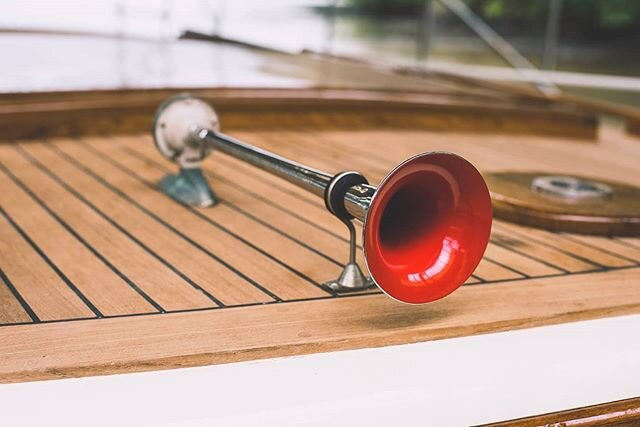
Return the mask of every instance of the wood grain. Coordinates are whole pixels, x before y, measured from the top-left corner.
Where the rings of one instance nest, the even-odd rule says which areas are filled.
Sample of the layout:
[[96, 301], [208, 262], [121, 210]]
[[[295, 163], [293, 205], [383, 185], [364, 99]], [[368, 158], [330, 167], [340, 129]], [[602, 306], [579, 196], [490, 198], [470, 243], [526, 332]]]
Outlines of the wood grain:
[[572, 236], [554, 233], [544, 230], [525, 227], [505, 222], [501, 222], [496, 225], [520, 236], [526, 235], [530, 239], [538, 243], [551, 247], [556, 248], [565, 254], [569, 254], [573, 257], [593, 265], [609, 268], [617, 268], [635, 265], [633, 261], [628, 259], [623, 258], [601, 247], [583, 244]]
[[[110, 315], [153, 312], [157, 310], [101, 260], [92, 253], [91, 249], [74, 237], [71, 231], [53, 217], [10, 178], [6, 171], [0, 174], [0, 203], [7, 214], [11, 216], [21, 228], [50, 259], [52, 263], [62, 270], [66, 279], [81, 294], [87, 296], [95, 307], [97, 315]], [[0, 151], [0, 162], [6, 163], [6, 148]]]
[[[193, 93], [213, 103], [221, 115], [227, 128], [270, 129], [303, 125], [307, 128], [323, 129], [390, 128], [414, 127], [443, 131], [502, 132], [517, 134], [537, 134], [594, 140], [597, 123], [595, 115], [533, 102], [520, 103], [502, 100], [498, 96], [491, 99], [466, 99], [450, 95], [409, 92], [397, 92], [318, 88], [314, 89], [188, 89]], [[99, 91], [83, 93], [7, 94], [0, 99], [0, 135], [13, 139], [60, 136], [93, 135], [108, 133], [126, 134], [148, 130], [155, 108], [167, 97], [185, 90], [164, 90]]]
[[573, 176], [579, 179], [599, 182], [612, 188], [612, 196], [602, 199], [598, 198], [576, 201], [568, 201], [552, 196], [537, 193], [531, 189], [533, 180], [537, 177], [550, 175], [544, 172], [503, 172], [486, 174], [485, 178], [490, 189], [495, 216], [500, 219], [550, 230], [611, 236], [640, 236], [640, 188], [611, 181], [597, 180], [582, 176]]
[[[31, 189], [34, 194], [62, 218], [67, 224], [84, 237], [89, 244], [108, 259], [121, 272], [165, 310], [178, 310], [196, 307], [200, 308], [216, 306], [214, 302], [197, 289], [193, 287], [173, 271], [126, 235], [122, 233], [110, 222], [108, 217], [103, 217], [68, 190], [46, 173], [46, 166], [56, 154], [35, 149], [33, 145], [28, 145], [25, 149], [26, 156], [33, 155], [27, 158], [17, 151], [6, 150], [1, 157], [11, 163], [15, 176]], [[30, 160], [41, 163], [32, 164]]]
[[[0, 264], [5, 275], [11, 278], [11, 283], [34, 312], [40, 320], [55, 320], [94, 317], [94, 314], [82, 301], [29, 245], [29, 244], [10, 223], [6, 216], [2, 215], [0, 219]], [[8, 298], [8, 287], [0, 286], [5, 292], [1, 310], [3, 317], [7, 317], [3, 323], [13, 323], [30, 321], [29, 316], [11, 314], [19, 304], [15, 298]]]
[[30, 322], [32, 319], [18, 300], [10, 288], [10, 286], [6, 281], [6, 279], [3, 275], [2, 280], [4, 286], [0, 286], [0, 307], [3, 307], [0, 311], [0, 321], [4, 324], [23, 323]]
[[[240, 271], [255, 284], [268, 289], [278, 297], [288, 299], [315, 297], [328, 294], [305, 278], [279, 263], [267, 254], [258, 250], [255, 246], [237, 238], [235, 234], [228, 231], [229, 224], [213, 225], [204, 219], [200, 213], [174, 202], [153, 188], [153, 181], [148, 185], [115, 166], [98, 153], [88, 151], [79, 144], [69, 141], [56, 143], [56, 146], [66, 153], [71, 155], [102, 177], [107, 182], [119, 191], [133, 199], [147, 210], [153, 212], [163, 221], [175, 229], [179, 229], [192, 240], [212, 253], [217, 254], [226, 264], [234, 266], [242, 266]], [[251, 287], [250, 283], [246, 281], [244, 286]], [[251, 227], [243, 232], [251, 233]]]
[[189, 278], [209, 295], [215, 295], [223, 304], [257, 303], [274, 300], [256, 287], [238, 285], [238, 276], [232, 271], [222, 266], [219, 261], [194, 247], [189, 241], [154, 219], [123, 197], [98, 181], [89, 173], [74, 165], [69, 158], [63, 157], [64, 152], [55, 151], [47, 144], [25, 144], [24, 149], [31, 153], [54, 170], [54, 174], [82, 196], [90, 203], [124, 230], [182, 274]]
[[631, 427], [640, 425], [640, 398], [633, 398], [624, 400], [612, 402], [536, 416], [514, 420], [495, 423], [484, 425], [487, 427], [509, 427], [513, 426], [528, 427], [563, 427], [567, 426], [588, 427], [598, 427], [602, 426], [617, 427]]

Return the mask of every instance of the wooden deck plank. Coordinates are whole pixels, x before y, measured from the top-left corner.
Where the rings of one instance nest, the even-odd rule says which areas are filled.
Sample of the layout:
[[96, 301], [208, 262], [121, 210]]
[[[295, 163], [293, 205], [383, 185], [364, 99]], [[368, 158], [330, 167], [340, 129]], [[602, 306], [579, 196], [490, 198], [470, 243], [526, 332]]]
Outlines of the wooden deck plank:
[[215, 178], [234, 176], [238, 181], [238, 189], [257, 194], [267, 194], [278, 205], [291, 212], [304, 212], [304, 215], [298, 215], [302, 221], [311, 224], [325, 232], [344, 241], [348, 241], [348, 232], [344, 225], [328, 214], [321, 200], [305, 191], [285, 182], [280, 178], [275, 177], [269, 173], [247, 165], [241, 168], [236, 160], [222, 154], [204, 165], [206, 171]]
[[94, 317], [95, 315], [82, 301], [74, 291], [69, 287], [31, 246], [11, 223], [3, 210], [0, 220], [0, 268], [41, 321], [54, 320], [73, 319]]
[[517, 282], [517, 287], [507, 282], [490, 285], [468, 286], [440, 301], [422, 306], [409, 306], [396, 303], [381, 295], [267, 305], [263, 306], [139, 317], [40, 325], [32, 330], [30, 326], [11, 326], [0, 328], [0, 340], [3, 344], [3, 357], [0, 361], [0, 382], [7, 382], [181, 367], [354, 348], [373, 347], [446, 338], [608, 316], [640, 312], [640, 269], [635, 268], [603, 273], [592, 273]]
[[632, 261], [620, 257], [597, 248], [585, 245], [577, 241], [570, 240], [565, 238], [560, 234], [551, 232], [544, 230], [531, 228], [505, 222], [501, 222], [501, 227], [527, 237], [537, 242], [543, 242], [565, 252], [605, 267], [624, 267], [634, 265]]
[[294, 158], [312, 153], [318, 162], [322, 161], [322, 168], [331, 168], [336, 171], [358, 169], [368, 176], [385, 177], [397, 164], [385, 158], [379, 158], [377, 154], [371, 150], [351, 144], [334, 144], [333, 140], [326, 137], [323, 132], [304, 132], [300, 130], [294, 130], [287, 132], [273, 132], [263, 133], [259, 136], [262, 143], [280, 150], [286, 150]]
[[640, 263], [640, 247], [635, 247], [631, 245], [627, 245], [611, 238], [594, 236], [570, 235], [566, 235], [563, 237], [592, 246], [624, 258], [633, 262]]
[[[0, 195], [0, 203], [9, 215], [11, 215], [28, 236], [33, 240], [68, 279], [87, 299], [84, 304], [93, 305], [99, 314], [109, 316], [136, 313], [149, 313], [157, 310], [112, 270], [75, 236], [70, 229], [65, 227], [59, 222], [40, 204], [9, 178], [5, 170], [0, 176], [0, 188], [4, 188]], [[7, 153], [13, 148], [0, 146], [0, 162], [6, 165]]]
[[483, 259], [475, 270], [474, 275], [486, 281], [499, 281], [512, 279], [523, 278], [524, 276], [506, 267], [491, 261], [486, 258]]
[[[612, 138], [601, 138], [598, 144], [583, 144], [576, 141], [528, 136], [517, 137], [506, 135], [478, 135], [446, 132], [448, 133], [410, 130], [402, 130], [326, 131], [322, 133], [328, 142], [341, 149], [346, 146], [355, 147], [375, 156], [380, 152], [394, 164], [421, 152], [438, 150], [453, 151], [468, 159], [482, 171], [505, 171], [547, 170], [551, 173], [576, 174], [611, 179], [625, 183], [637, 184], [637, 165], [634, 160], [635, 150], [628, 141], [622, 141]], [[606, 152], [607, 162], [601, 161]], [[256, 138], [256, 145], [264, 144]], [[572, 161], [566, 162], [569, 157]]]
[[504, 265], [508, 265], [515, 270], [520, 273], [530, 277], [552, 275], [563, 272], [561, 270], [550, 265], [542, 262], [532, 257], [515, 252], [491, 242], [487, 246], [485, 257], [500, 263]]
[[596, 269], [598, 266], [574, 257], [551, 246], [530, 240], [525, 237], [504, 231], [501, 228], [502, 221], [495, 221], [492, 233], [492, 240], [498, 243], [502, 246], [522, 254], [526, 254], [564, 271], [569, 272], [582, 272]]
[[57, 151], [53, 148], [47, 150], [57, 155], [56, 169], [60, 174], [66, 177], [75, 190], [108, 215], [128, 232], [189, 278], [213, 298], [220, 299], [223, 304], [232, 305], [273, 301], [270, 297], [253, 286], [239, 286], [238, 281], [243, 281], [239, 276], [165, 226], [150, 217], [89, 174], [70, 161], [63, 151]]
[[[215, 164], [207, 163], [205, 169], [212, 185], [224, 203], [228, 202], [245, 211], [259, 213], [260, 219], [301, 242], [311, 242], [314, 249], [342, 264], [348, 261], [348, 241], [345, 227], [325, 209], [320, 198], [316, 198], [313, 206], [280, 190], [281, 187], [274, 187], [260, 179], [237, 171], [224, 164], [224, 159], [217, 158]], [[147, 159], [160, 162], [167, 167], [166, 171], [174, 172], [175, 166], [162, 158], [152, 144], [149, 138], [142, 138], [135, 143], [124, 142], [128, 153], [133, 151]], [[292, 186], [281, 180], [280, 185]], [[220, 170], [212, 174], [211, 170]], [[338, 236], [335, 231], [341, 231]]]
[[[229, 181], [222, 181], [213, 177], [210, 181], [217, 194], [222, 194], [220, 204], [213, 209], [203, 209], [199, 212], [215, 221], [225, 225], [257, 246], [270, 253], [279, 255], [285, 263], [310, 277], [318, 277], [323, 274], [328, 278], [338, 276], [348, 257], [348, 243], [330, 235], [322, 234], [309, 224], [257, 198], [237, 187], [234, 183], [241, 180], [241, 176], [237, 173], [228, 177]], [[149, 146], [150, 140], [145, 144], [135, 144], [140, 148], [131, 148], [145, 152], [141, 158], [128, 156], [126, 166], [137, 171], [149, 182], [158, 182], [167, 173], [176, 173], [174, 165], [163, 162], [161, 167], [149, 163], [149, 160], [161, 160], [149, 157], [155, 148]]]
[[[362, 166], [361, 160], [353, 159], [350, 163], [351, 167], [346, 167], [342, 163], [348, 161], [345, 155], [340, 156], [327, 154], [323, 151], [314, 150], [304, 144], [306, 137], [302, 133], [290, 132], [285, 132], [286, 138], [279, 133], [271, 132], [265, 132], [250, 135], [245, 132], [239, 132], [240, 135], [246, 136], [246, 140], [251, 143], [285, 157], [292, 158], [296, 161], [326, 172], [330, 174], [334, 174], [346, 169], [359, 169], [356, 165]], [[364, 173], [369, 171], [365, 168], [360, 166], [359, 170]]]
[[[296, 197], [294, 198], [306, 202], [308, 209], [319, 210], [323, 214], [322, 206], [318, 207], [317, 197], [300, 188], [294, 186], [286, 185], [281, 178], [262, 170], [256, 168], [248, 164], [223, 153], [217, 153], [219, 160], [213, 161], [214, 165], [208, 165], [205, 163], [204, 167], [210, 166], [210, 170], [213, 174], [221, 167], [228, 165], [232, 171], [236, 171], [247, 177], [253, 178], [252, 183], [268, 183], [270, 187], [282, 192], [286, 195]], [[226, 175], [225, 171], [219, 170], [224, 175]]]
[[[20, 146], [27, 157], [23, 157], [16, 151], [10, 159], [16, 175], [39, 197], [96, 249], [101, 253], [123, 274], [165, 310], [170, 311], [210, 307], [217, 305], [203, 293], [192, 286], [166, 265], [162, 263], [143, 247], [123, 233], [110, 222], [48, 175], [45, 171], [57, 170], [63, 160], [49, 149], [41, 144], [28, 143]], [[64, 177], [64, 172], [58, 172], [57, 178]]]
[[0, 269], [0, 324], [5, 324], [26, 323], [34, 321], [22, 305], [10, 287], [14, 285], [8, 282], [5, 275]]
[[[286, 183], [280, 178], [239, 161], [225, 154], [217, 153], [219, 158], [209, 167], [205, 161], [204, 168], [214, 173], [218, 171], [218, 175], [232, 175], [239, 171], [243, 172], [238, 178], [245, 183], [245, 191], [252, 189], [260, 189], [260, 193], [269, 194], [277, 201], [279, 206], [294, 207], [304, 212], [304, 217], [307, 222], [320, 229], [335, 236], [341, 236], [344, 241], [348, 241], [349, 236], [345, 226], [328, 214], [322, 202], [318, 202], [318, 198], [305, 191], [291, 184]], [[291, 153], [283, 149], [279, 144], [275, 148], [275, 152], [291, 157]], [[262, 133], [250, 133], [251, 140], [261, 141], [263, 138]], [[355, 221], [355, 226], [358, 236], [362, 235], [361, 223]], [[364, 265], [360, 250], [357, 254], [359, 262]], [[328, 170], [338, 170], [334, 164]], [[300, 204], [301, 199], [304, 203]]]
[[[324, 291], [298, 275], [232, 235], [202, 218], [197, 211], [188, 208], [173, 201], [158, 191], [153, 189], [151, 183], [146, 184], [126, 173], [112, 164], [107, 159], [112, 160], [109, 154], [110, 150], [118, 151], [118, 147], [107, 140], [96, 139], [90, 142], [97, 152], [92, 151], [73, 141], [55, 143], [58, 147], [96, 172], [112, 185], [135, 200], [146, 209], [154, 213], [172, 227], [178, 230], [221, 259], [226, 260], [227, 264], [242, 272], [246, 279], [251, 280], [253, 285], [259, 287], [266, 292], [283, 299], [296, 299], [327, 295]], [[239, 282], [237, 286], [250, 286], [250, 282]]]
[[[527, 169], [532, 170], [539, 166], [551, 172], [567, 173], [611, 180], [638, 185], [637, 163], [633, 154], [638, 149], [631, 148], [622, 150], [616, 141], [600, 140], [598, 144], [584, 144], [578, 150], [576, 144], [566, 141], [557, 142], [552, 139], [540, 139], [539, 143], [514, 142], [502, 136], [495, 142], [495, 150], [508, 150], [515, 155], [520, 155], [520, 160], [515, 166], [520, 170]], [[603, 161], [603, 157], [606, 151], [606, 161]]]
[[66, 171], [74, 176], [76, 182], [94, 196], [93, 200], [128, 227], [138, 238], [142, 239], [161, 255], [186, 274], [211, 296], [225, 305], [237, 305], [270, 302], [273, 298], [247, 281], [236, 271], [185, 234], [176, 229], [159, 217], [154, 218], [155, 213], [138, 204], [135, 198], [132, 198], [88, 168], [92, 175], [88, 175], [87, 171], [79, 169], [86, 166], [73, 157], [73, 149], [68, 152], [64, 142], [54, 147], [57, 152], [67, 163]]
[[[0, 215], [0, 267], [9, 280], [31, 308], [39, 319], [43, 321], [94, 317], [94, 314], [71, 289], [61, 279], [32, 247], [27, 242], [10, 223], [4, 215]], [[3, 302], [0, 311], [8, 313], [12, 312], [10, 304], [5, 307]]]
[[[387, 152], [375, 152], [357, 144], [350, 144], [348, 140], [332, 137], [331, 133], [321, 132], [305, 132], [303, 128], [292, 129], [286, 133], [286, 138], [279, 137], [279, 133], [274, 132], [262, 133], [262, 135], [268, 136], [268, 140], [275, 144], [282, 138], [289, 142], [289, 144], [296, 143], [299, 147], [318, 152], [330, 161], [333, 159], [345, 159], [340, 165], [340, 167], [346, 167], [348, 162], [356, 160], [362, 163], [368, 170], [375, 171], [376, 169], [381, 173], [386, 173], [391, 167], [395, 166], [393, 159], [390, 159]], [[388, 141], [382, 141], [388, 147], [394, 143], [396, 139]], [[400, 130], [399, 135], [403, 135], [404, 131]]]

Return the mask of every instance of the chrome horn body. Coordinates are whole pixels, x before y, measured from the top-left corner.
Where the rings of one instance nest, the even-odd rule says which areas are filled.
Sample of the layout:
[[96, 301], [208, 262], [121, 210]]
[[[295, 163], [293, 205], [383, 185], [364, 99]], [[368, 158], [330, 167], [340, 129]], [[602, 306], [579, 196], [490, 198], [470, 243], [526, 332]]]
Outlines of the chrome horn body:
[[[339, 279], [324, 284], [334, 291], [360, 290], [376, 284], [390, 297], [405, 303], [426, 303], [443, 297], [455, 290], [471, 275], [481, 258], [487, 243], [491, 226], [491, 206], [487, 188], [480, 174], [469, 162], [454, 154], [438, 152], [420, 154], [398, 165], [382, 182], [378, 188], [370, 185], [362, 174], [354, 171], [347, 171], [332, 175], [306, 166], [251, 145], [220, 132], [218, 116], [206, 102], [189, 95], [178, 95], [167, 100], [159, 108], [154, 118], [153, 133], [155, 143], [161, 153], [181, 166], [181, 174], [166, 177], [160, 184], [161, 189], [171, 197], [184, 203], [206, 207], [216, 204], [217, 197], [210, 189], [199, 167], [200, 162], [213, 150], [218, 150], [273, 174], [322, 198], [327, 209], [348, 227], [351, 235], [350, 259]], [[355, 262], [356, 240], [353, 218], [363, 222], [365, 259], [373, 278], [366, 278]]]

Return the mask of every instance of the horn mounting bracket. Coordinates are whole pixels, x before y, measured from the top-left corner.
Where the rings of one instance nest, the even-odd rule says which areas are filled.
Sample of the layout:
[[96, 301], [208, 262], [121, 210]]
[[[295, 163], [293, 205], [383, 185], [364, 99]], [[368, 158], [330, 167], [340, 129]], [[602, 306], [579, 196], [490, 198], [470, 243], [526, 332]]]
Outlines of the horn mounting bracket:
[[346, 171], [335, 175], [331, 180], [325, 192], [324, 197], [325, 204], [328, 210], [342, 222], [347, 226], [350, 235], [349, 260], [339, 277], [336, 279], [325, 282], [322, 286], [334, 292], [349, 292], [365, 290], [376, 286], [374, 281], [363, 273], [356, 261], [357, 235], [355, 228], [352, 222], [353, 218], [347, 211], [344, 205], [345, 196], [349, 188], [358, 185], [368, 184], [367, 180], [361, 173], [354, 171]]

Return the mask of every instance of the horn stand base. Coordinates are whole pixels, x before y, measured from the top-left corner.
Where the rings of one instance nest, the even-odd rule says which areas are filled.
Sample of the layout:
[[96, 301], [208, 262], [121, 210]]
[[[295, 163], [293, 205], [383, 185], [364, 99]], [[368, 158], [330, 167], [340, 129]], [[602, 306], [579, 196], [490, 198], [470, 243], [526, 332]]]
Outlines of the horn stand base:
[[321, 286], [335, 292], [349, 292], [365, 290], [376, 286], [375, 282], [369, 277], [365, 276], [355, 260], [356, 244], [356, 235], [355, 228], [350, 220], [340, 218], [343, 223], [348, 227], [350, 234], [350, 257], [349, 261], [345, 266], [341, 274], [337, 279], [326, 282]]
[[360, 268], [356, 263], [348, 263], [345, 267], [339, 278], [334, 280], [323, 283], [322, 286], [336, 292], [345, 292], [365, 290], [376, 286], [372, 279], [364, 275], [364, 274]]
[[159, 187], [161, 191], [173, 199], [186, 205], [202, 207], [208, 207], [216, 204], [218, 199], [213, 192], [210, 187], [200, 168], [188, 168], [190, 169], [181, 168], [179, 175], [166, 175], [159, 183]]

